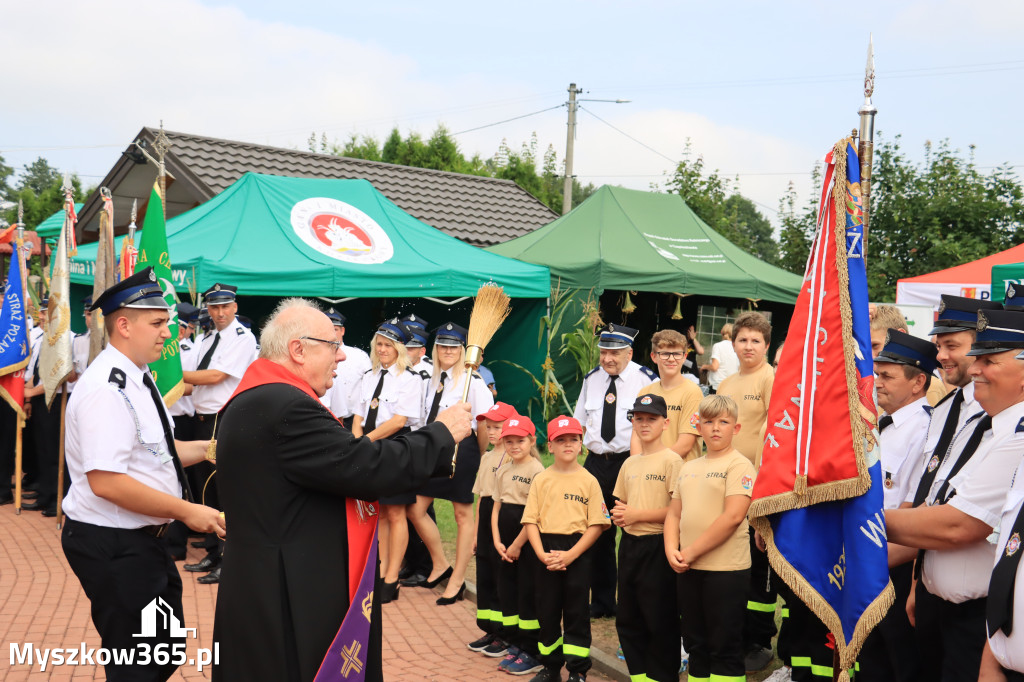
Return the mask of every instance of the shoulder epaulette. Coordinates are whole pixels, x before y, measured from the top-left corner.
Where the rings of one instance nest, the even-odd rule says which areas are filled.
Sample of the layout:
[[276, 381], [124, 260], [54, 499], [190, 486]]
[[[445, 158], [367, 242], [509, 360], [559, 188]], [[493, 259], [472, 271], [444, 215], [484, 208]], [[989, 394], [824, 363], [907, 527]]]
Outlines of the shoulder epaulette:
[[482, 375], [478, 372], [477, 371], [473, 371], [472, 374], [473, 377], [479, 379], [483, 379]]
[[951, 391], [938, 401], [934, 407], [938, 408], [937, 407], [941, 405], [953, 396], [957, 391], [962, 389], [956, 389]]
[[372, 367], [363, 372], [365, 373], [363, 374], [370, 374], [374, 371]]
[[77, 333], [74, 335], [76, 339], [77, 338], [83, 336], [85, 336], [85, 332], [81, 333]]
[[586, 374], [584, 378], [586, 379], [587, 378], [596, 372], [601, 369], [600, 365]]
[[108, 382], [117, 386], [118, 388], [123, 389], [126, 387], [126, 376], [123, 370], [115, 367], [111, 371]]
[[640, 365], [640, 371], [653, 381], [659, 380], [659, 376], [653, 371], [646, 366]]
[[420, 375], [422, 379], [426, 380], [430, 380], [431, 379], [431, 375], [427, 372], [424, 370], [420, 370], [417, 372], [413, 372]]
[[183, 342], [179, 342], [179, 347], [184, 350], [191, 350], [191, 346], [187, 343]]
[[240, 326], [236, 328], [236, 334], [239, 335], [243, 335], [247, 332], [245, 328]]
[[1018, 423], [1015, 429], [1015, 433], [1020, 433], [1024, 432], [1024, 417], [1022, 417], [1020, 421]]
[[935, 409], [931, 406], [927, 404], [926, 404], [922, 406], [922, 407], [926, 413], [930, 416], [931, 416], [934, 410]]

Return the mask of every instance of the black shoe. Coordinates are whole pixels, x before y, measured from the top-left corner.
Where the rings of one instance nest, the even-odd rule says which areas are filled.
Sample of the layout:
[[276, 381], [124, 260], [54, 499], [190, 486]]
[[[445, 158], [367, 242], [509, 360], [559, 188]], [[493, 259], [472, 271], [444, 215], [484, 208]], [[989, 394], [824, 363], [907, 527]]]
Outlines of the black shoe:
[[380, 603], [383, 604], [389, 603], [392, 601], [396, 601], [399, 597], [399, 593], [400, 585], [398, 581], [388, 583], [390, 582], [383, 581], [380, 590]]
[[404, 564], [401, 568], [398, 576], [399, 580], [401, 580], [409, 578], [417, 573], [417, 571], [407, 564]]
[[494, 641], [494, 636], [486, 632], [482, 637], [466, 645], [468, 649], [475, 652], [481, 652]]
[[424, 587], [427, 581], [427, 577], [421, 574], [416, 574], [409, 577], [401, 579], [399, 581], [402, 586], [409, 587]]
[[755, 645], [744, 657], [745, 670], [749, 673], [754, 673], [763, 670], [773, 660], [774, 656], [772, 649]]
[[23, 510], [34, 511], [42, 511], [52, 506], [55, 508], [55, 500], [50, 500], [38, 498], [35, 501], [27, 503], [23, 503], [22, 508]]
[[452, 597], [440, 597], [436, 600], [436, 604], [444, 606], [453, 604], [464, 599], [464, 594], [466, 587], [465, 581], [463, 582], [456, 594]]
[[206, 545], [205, 540], [200, 540], [198, 541], [193, 541], [190, 543], [193, 548], [204, 548]]
[[545, 667], [545, 668], [532, 677], [530, 682], [561, 682], [561, 669], [554, 669]]
[[586, 682], [586, 673], [579, 673], [573, 672], [568, 676], [567, 682]]
[[439, 577], [432, 581], [428, 580], [424, 580], [423, 587], [430, 589], [432, 589], [452, 576], [453, 572], [453, 567], [449, 566]]
[[214, 556], [208, 555], [195, 564], [186, 564], [182, 567], [187, 571], [192, 572], [204, 572], [211, 571], [219, 566], [220, 562], [220, 558]]
[[213, 569], [206, 575], [197, 578], [197, 582], [201, 584], [215, 584], [220, 582], [221, 572], [220, 566]]
[[22, 499], [34, 499], [38, 497], [38, 492], [34, 490], [22, 490]]
[[44, 517], [56, 517], [57, 513], [56, 505], [55, 503], [49, 506], [42, 510], [41, 515]]

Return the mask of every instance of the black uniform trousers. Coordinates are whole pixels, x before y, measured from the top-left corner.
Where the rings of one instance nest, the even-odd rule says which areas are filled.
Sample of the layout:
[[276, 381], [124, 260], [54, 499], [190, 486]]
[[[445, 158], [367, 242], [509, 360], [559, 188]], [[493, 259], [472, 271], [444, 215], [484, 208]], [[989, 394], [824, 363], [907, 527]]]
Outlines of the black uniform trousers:
[[[528, 540], [522, 549], [518, 560], [513, 562], [500, 561], [497, 583], [500, 608], [502, 615], [502, 626], [499, 636], [503, 640], [534, 656], [538, 654], [538, 640], [540, 625], [537, 619], [535, 597], [535, 579], [538, 568], [538, 560]], [[498, 527], [501, 542], [508, 548], [523, 528], [521, 522], [525, 505], [502, 503], [499, 510]]]
[[677, 682], [680, 664], [679, 640], [680, 636], [679, 615], [676, 602], [676, 575], [666, 559], [663, 533], [637, 536], [624, 531], [619, 545], [618, 578], [618, 609], [616, 617], [616, 627], [623, 654], [631, 677], [642, 675], [658, 682]]
[[828, 629], [820, 620], [791, 590], [781, 579], [778, 585], [778, 593], [785, 602], [782, 624], [777, 644], [779, 658], [786, 665], [791, 667], [791, 679], [795, 682], [821, 682], [826, 679], [831, 680], [833, 676], [834, 650], [830, 645]]
[[[591, 549], [591, 612], [603, 615], [616, 615], [616, 588], [617, 578], [615, 548], [616, 534], [620, 529], [613, 524], [610, 529], [602, 533]], [[629, 452], [604, 455], [590, 452], [585, 460], [584, 467], [598, 480], [606, 506], [609, 511], [614, 507], [614, 498], [612, 494], [622, 464], [629, 456]]]
[[[37, 503], [44, 508], [56, 504], [61, 419], [60, 414], [60, 397], [55, 397], [50, 409], [47, 409], [44, 394], [30, 398], [32, 413], [27, 425], [32, 432], [37, 464], [38, 477], [35, 486], [38, 491]], [[65, 476], [65, 489], [70, 482]]]
[[478, 520], [476, 544], [477, 611], [476, 616], [478, 627], [487, 634], [497, 635], [502, 626], [502, 614], [498, 597], [497, 576], [501, 559], [494, 547], [491, 526], [491, 519], [493, 508], [493, 497], [481, 496], [478, 502]]
[[13, 477], [15, 466], [15, 459], [17, 418], [15, 410], [4, 400], [0, 400], [0, 503], [6, 502], [12, 498], [12, 493], [8, 487], [9, 483], [13, 487]]
[[[62, 547], [68, 562], [90, 600], [92, 621], [101, 637], [102, 647], [109, 650], [135, 650], [135, 657], [141, 656], [140, 644], [147, 644], [151, 661], [155, 646], [165, 643], [173, 661], [175, 657], [173, 645], [182, 650], [186, 638], [171, 638], [162, 618], [156, 616], [157, 632], [155, 637], [142, 638], [133, 636], [142, 632], [143, 609], [159, 598], [162, 602], [155, 605], [159, 613], [165, 613], [168, 606], [183, 628], [182, 581], [161, 540], [141, 530], [125, 530], [82, 523], [68, 518], [62, 531]], [[164, 665], [117, 665], [112, 662], [104, 667], [109, 682], [163, 681], [169, 679], [178, 666], [171, 663]]]
[[[550, 571], [537, 559], [535, 591], [536, 611], [540, 626], [538, 647], [540, 660], [547, 669], [560, 670], [563, 665], [571, 672], [585, 674], [591, 667], [590, 651], [591, 637], [589, 606], [591, 547], [581, 555], [563, 571]], [[541, 533], [541, 540], [546, 551], [569, 551], [583, 535], [579, 533], [570, 535]]]
[[[186, 524], [176, 520], [171, 523], [163, 538], [168, 550], [172, 556], [182, 557], [186, 555], [190, 530]], [[193, 433], [193, 417], [189, 415], [177, 415], [172, 417], [174, 425], [174, 436], [176, 440], [187, 441], [194, 440]], [[189, 467], [184, 470], [192, 492], [197, 490], [192, 471], [195, 467]]]
[[741, 640], [735, 635], [742, 630], [750, 569], [731, 571], [712, 571], [691, 569], [677, 575], [677, 598], [683, 642], [689, 657], [688, 672], [691, 679], [707, 679], [713, 676], [730, 680], [745, 680], [744, 653]]
[[920, 580], [916, 590], [915, 615], [915, 633], [919, 655], [921, 679], [937, 682], [956, 682], [962, 680], [976, 680], [987, 636], [986, 621], [986, 598], [981, 598], [955, 604], [930, 593]]
[[913, 562], [890, 568], [890, 577], [895, 593], [894, 603], [884, 618], [869, 635], [858, 658], [857, 682], [914, 682], [919, 676], [919, 659], [914, 630], [906, 614], [906, 606], [912, 582]]
[[775, 624], [775, 613], [778, 596], [778, 588], [770, 567], [766, 553], [757, 548], [754, 538], [755, 529], [751, 526], [749, 530], [750, 553], [751, 557], [750, 582], [747, 593], [746, 613], [743, 630], [743, 643], [745, 652], [758, 648], [771, 648], [771, 641], [777, 631]]
[[[216, 466], [211, 462], [204, 460], [189, 467], [187, 471], [193, 472], [189, 481], [194, 497], [194, 501], [216, 509], [222, 510], [219, 500], [216, 471]], [[216, 415], [201, 415], [197, 413], [192, 419], [192, 439], [197, 440], [206, 440], [214, 438]], [[221, 557], [223, 550], [223, 541], [214, 533], [207, 533], [204, 537], [204, 547], [209, 557]]]

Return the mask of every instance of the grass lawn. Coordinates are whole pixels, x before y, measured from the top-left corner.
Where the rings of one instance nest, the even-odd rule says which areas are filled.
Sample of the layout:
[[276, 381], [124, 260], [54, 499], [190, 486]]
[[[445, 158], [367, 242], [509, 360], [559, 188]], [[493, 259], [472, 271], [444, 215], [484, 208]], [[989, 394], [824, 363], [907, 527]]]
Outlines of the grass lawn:
[[[437, 522], [448, 561], [454, 562], [455, 550], [456, 524], [451, 503], [445, 500], [436, 499], [434, 503]], [[614, 656], [619, 644], [614, 619], [606, 618], [592, 621], [593, 647]], [[758, 682], [772, 673], [780, 664], [776, 659], [766, 670], [747, 676], [748, 682]], [[467, 573], [467, 580], [476, 583], [476, 570], [475, 561], [471, 561]], [[546, 468], [554, 460], [550, 454], [543, 453], [541, 458]], [[781, 624], [781, 607], [776, 610], [776, 625]], [[616, 552], [618, 549], [618, 540], [621, 534], [616, 535]], [[585, 459], [581, 454], [580, 463]], [[685, 675], [680, 678], [686, 679]]]

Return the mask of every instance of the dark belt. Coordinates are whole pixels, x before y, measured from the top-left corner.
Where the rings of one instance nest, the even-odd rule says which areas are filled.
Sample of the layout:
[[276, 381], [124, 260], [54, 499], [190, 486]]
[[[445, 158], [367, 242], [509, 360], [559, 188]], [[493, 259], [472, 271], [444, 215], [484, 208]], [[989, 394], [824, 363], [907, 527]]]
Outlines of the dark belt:
[[216, 418], [216, 413], [212, 414], [205, 414], [195, 413], [195, 417], [204, 422], [208, 420]]
[[154, 525], [144, 526], [136, 529], [156, 538], [162, 538], [170, 525], [168, 522], [160, 525]]
[[630, 455], [629, 451], [623, 452], [599, 453], [592, 450], [588, 453], [611, 461], [618, 461], [627, 459]]

